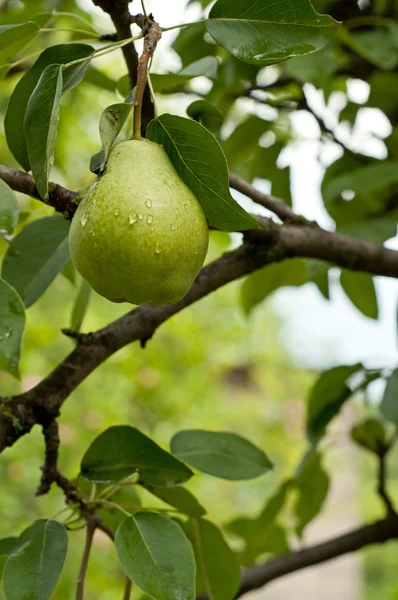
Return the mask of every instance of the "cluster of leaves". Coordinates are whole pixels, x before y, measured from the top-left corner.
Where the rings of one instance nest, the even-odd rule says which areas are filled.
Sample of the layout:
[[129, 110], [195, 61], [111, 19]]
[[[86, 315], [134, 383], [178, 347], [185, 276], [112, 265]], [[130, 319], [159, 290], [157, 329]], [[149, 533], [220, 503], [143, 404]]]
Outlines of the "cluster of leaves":
[[[264, 452], [242, 437], [231, 433], [185, 430], [178, 433], [171, 440], [171, 453], [167, 452], [138, 430], [129, 426], [116, 426], [108, 429], [94, 440], [82, 458], [80, 475], [77, 481], [83, 500], [93, 508], [115, 535], [115, 545], [118, 556], [126, 575], [146, 593], [157, 600], [194, 599], [197, 593], [206, 592], [216, 600], [233, 599], [240, 585], [240, 566], [237, 558], [216, 526], [204, 518], [206, 511], [193, 494], [182, 486], [194, 475], [190, 467], [214, 476], [234, 481], [251, 479], [266, 474], [273, 466]], [[73, 523], [78, 526], [80, 520], [76, 515], [76, 506], [70, 504], [69, 514], [62, 523], [54, 520], [39, 520], [23, 531], [19, 537], [0, 539], [0, 556], [3, 560], [3, 586], [7, 600], [26, 597], [34, 593], [37, 600], [49, 598], [61, 573], [67, 552], [68, 538], [66, 527]], [[139, 489], [145, 490], [169, 507], [164, 509], [147, 509], [141, 503]], [[23, 571], [27, 576], [20, 578]]]

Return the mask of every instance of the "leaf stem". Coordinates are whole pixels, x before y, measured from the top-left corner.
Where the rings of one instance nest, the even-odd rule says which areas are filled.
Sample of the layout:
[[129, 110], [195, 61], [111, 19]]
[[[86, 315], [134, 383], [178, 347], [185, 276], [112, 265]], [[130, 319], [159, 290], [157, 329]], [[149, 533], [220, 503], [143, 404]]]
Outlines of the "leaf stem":
[[63, 70], [69, 67], [100, 57], [119, 49], [133, 41], [143, 38], [142, 33], [141, 35], [126, 39], [120, 42], [114, 43], [104, 47], [94, 52], [90, 55], [86, 57], [72, 61], [68, 63], [61, 65], [61, 69]]
[[161, 38], [162, 34], [162, 28], [154, 21], [150, 26], [149, 30], [144, 39], [144, 47], [143, 52], [139, 60], [137, 72], [137, 79], [136, 90], [134, 100], [134, 119], [133, 140], [141, 140], [141, 118], [143, 97], [147, 81], [148, 66], [150, 58], [152, 57], [158, 42]]
[[85, 577], [86, 573], [91, 549], [96, 526], [93, 521], [89, 520], [86, 526], [86, 537], [85, 544], [79, 573], [77, 583], [76, 596], [76, 600], [84, 600], [84, 589]]
[[186, 23], [173, 26], [161, 29], [165, 32], [180, 28], [184, 28], [189, 26], [207, 22], [206, 21], [206, 19], [202, 19], [202, 20], [191, 22]]
[[143, 13], [145, 17], [147, 17], [147, 13], [144, 0], [141, 0], [141, 4]]

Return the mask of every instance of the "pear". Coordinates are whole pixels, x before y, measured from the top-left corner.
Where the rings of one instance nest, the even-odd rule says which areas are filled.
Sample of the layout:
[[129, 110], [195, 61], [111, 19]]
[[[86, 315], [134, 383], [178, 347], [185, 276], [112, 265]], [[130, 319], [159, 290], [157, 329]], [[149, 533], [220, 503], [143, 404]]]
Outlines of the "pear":
[[179, 177], [162, 146], [144, 139], [123, 141], [115, 145], [110, 154], [105, 173], [94, 182], [81, 201], [71, 223], [69, 238], [70, 253], [77, 270], [99, 294], [114, 302], [126, 301], [133, 304], [150, 303], [156, 305], [175, 303], [186, 295], [203, 264], [208, 249], [208, 228], [205, 215], [195, 196]]

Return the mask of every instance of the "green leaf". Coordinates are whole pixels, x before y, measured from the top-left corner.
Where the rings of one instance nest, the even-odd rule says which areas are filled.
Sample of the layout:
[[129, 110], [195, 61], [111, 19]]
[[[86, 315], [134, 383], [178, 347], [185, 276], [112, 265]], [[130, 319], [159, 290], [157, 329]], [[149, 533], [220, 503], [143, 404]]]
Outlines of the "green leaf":
[[375, 419], [368, 419], [353, 427], [351, 431], [351, 437], [355, 443], [377, 455], [386, 450], [386, 433], [382, 424]]
[[386, 93], [386, 90], [398, 89], [398, 73], [395, 71], [386, 72], [378, 70], [374, 70], [368, 81], [371, 87], [367, 104], [370, 106], [379, 108], [390, 117], [393, 117], [394, 113], [398, 108], [398, 98], [396, 94], [392, 94]]
[[224, 144], [224, 148], [230, 170], [251, 182], [256, 177], [266, 177], [264, 171], [268, 165], [263, 159], [263, 151], [266, 149], [259, 146], [259, 140], [262, 135], [270, 130], [272, 123], [252, 114], [236, 127], [232, 133], [227, 139]]
[[194, 557], [191, 545], [181, 529], [176, 523], [167, 517], [156, 513], [146, 512], [139, 512], [128, 518], [121, 524], [116, 533], [115, 540], [116, 550], [120, 561], [127, 576], [145, 592], [156, 600], [195, 600], [195, 566]]
[[[4, 123], [6, 137], [9, 148], [16, 159], [26, 171], [30, 170], [30, 164], [24, 129], [24, 120], [29, 100], [43, 72], [48, 66], [56, 64], [64, 64], [90, 55], [94, 49], [90, 46], [85, 44], [75, 43], [77, 44], [63, 44], [52, 46], [43, 51], [31, 68], [18, 82], [10, 98]], [[88, 63], [84, 63], [69, 67], [63, 71], [63, 78], [64, 84], [63, 93], [79, 82]]]
[[81, 328], [83, 321], [89, 305], [91, 297], [92, 289], [90, 285], [87, 281], [83, 279], [81, 283], [80, 288], [76, 296], [71, 316], [71, 321], [70, 326], [73, 331], [79, 332]]
[[197, 100], [189, 105], [186, 112], [190, 117], [201, 124], [212, 132], [217, 132], [220, 128], [223, 122], [223, 117], [220, 111], [214, 106], [206, 100]]
[[328, 274], [330, 266], [329, 264], [319, 260], [315, 259], [307, 259], [306, 263], [308, 276], [308, 281], [312, 281], [317, 287], [323, 296], [328, 300], [330, 299], [329, 286], [329, 276]]
[[359, 363], [351, 366], [343, 366], [335, 367], [322, 373], [311, 390], [309, 395], [307, 409], [307, 436], [312, 443], [317, 443], [324, 433], [327, 426], [334, 416], [336, 416], [345, 402], [353, 393], [345, 382], [355, 373], [363, 369], [363, 365]]
[[218, 0], [211, 10], [206, 26], [213, 39], [242, 61], [258, 65], [266, 65], [313, 52], [325, 46], [336, 34], [339, 24], [329, 16], [316, 14], [309, 0], [280, 0], [276, 3], [243, 3], [239, 0]]
[[69, 259], [68, 241], [67, 237], [70, 223], [60, 215], [36, 220], [28, 224], [12, 241], [4, 258], [2, 269], [2, 277], [16, 288], [26, 307], [31, 306], [46, 290]]
[[[398, 161], [378, 161], [365, 166], [358, 167], [358, 162], [352, 157], [345, 156], [328, 167], [322, 185], [322, 194], [326, 209], [339, 226], [375, 218], [380, 214], [388, 211], [391, 194], [390, 188], [398, 182]], [[344, 194], [347, 190], [354, 193], [355, 197], [348, 201], [344, 199]]]
[[12, 374], [14, 377], [19, 378], [19, 365], [22, 337], [25, 325], [25, 312], [23, 302], [15, 289], [4, 280], [0, 278], [0, 371], [4, 370]]
[[167, 487], [145, 485], [144, 487], [151, 493], [166, 503], [178, 509], [178, 511], [191, 517], [200, 517], [206, 514], [206, 509], [202, 506], [194, 495], [186, 489], [182, 487], [167, 488]]
[[[218, 60], [214, 57], [210, 56], [206, 56], [186, 66], [180, 71], [176, 73], [166, 73], [162, 74], [154, 73], [150, 75], [152, 84], [155, 92], [160, 93], [170, 93], [183, 91], [187, 83], [195, 77], [204, 76], [214, 80], [217, 76]], [[125, 75], [118, 81], [117, 86], [119, 93], [123, 96], [127, 96], [130, 91], [130, 80], [129, 75]]]
[[272, 469], [272, 464], [263, 451], [259, 449], [246, 439], [234, 433], [222, 432], [215, 432], [200, 430], [185, 430], [175, 434], [171, 441], [171, 449], [173, 454], [196, 469], [214, 476], [230, 480], [240, 480], [251, 479], [262, 475]]
[[[136, 486], [123, 486], [108, 498], [114, 506], [106, 506], [98, 508], [96, 511], [100, 518], [115, 532], [120, 525], [126, 518], [125, 512], [129, 513], [132, 515], [140, 510], [141, 502], [140, 498], [136, 490]], [[122, 508], [124, 512], [123, 512], [115, 506], [118, 506]], [[97, 492], [99, 491], [97, 487]]]
[[147, 131], [147, 137], [163, 146], [179, 176], [195, 195], [200, 203], [211, 225], [220, 229], [232, 231], [261, 228], [258, 222], [245, 211], [231, 196], [228, 183], [228, 170], [226, 160], [222, 150], [214, 136], [198, 123], [181, 117], [166, 114], [150, 122]]
[[184, 527], [193, 547], [197, 566], [196, 589], [197, 594], [206, 593], [210, 600], [231, 600], [235, 597], [240, 585], [240, 567], [237, 557], [232, 551], [226, 542], [219, 528], [207, 520], [201, 519], [191, 519]]
[[0, 66], [9, 61], [29, 43], [38, 31], [40, 27], [35, 23], [31, 21], [19, 24], [0, 26]]
[[6, 238], [12, 234], [18, 222], [19, 210], [18, 204], [15, 196], [11, 188], [0, 178], [0, 236]]
[[383, 416], [390, 421], [398, 425], [398, 369], [395, 369], [392, 373], [388, 378], [382, 401], [380, 407], [380, 411]]
[[61, 573], [67, 550], [68, 538], [65, 526], [53, 520], [39, 520], [25, 530], [20, 536], [20, 540], [27, 543], [20, 553], [10, 557], [5, 565], [3, 577], [3, 584], [6, 600], [49, 600], [53, 590]]
[[286, 501], [287, 495], [291, 488], [291, 481], [285, 481], [278, 487], [276, 491], [267, 501], [258, 517], [254, 518], [239, 518], [233, 521], [227, 526], [229, 531], [238, 537], [242, 538], [245, 542], [245, 546], [240, 558], [242, 564], [248, 566], [253, 564], [259, 556], [266, 554], [281, 554], [289, 551], [286, 533], [278, 524], [276, 520], [280, 512]]
[[346, 235], [370, 241], [376, 244], [382, 244], [386, 241], [396, 236], [397, 229], [397, 225], [394, 221], [386, 219], [372, 219], [372, 220], [349, 224], [341, 226], [337, 229], [337, 232]]
[[37, 189], [42, 198], [47, 198], [48, 190], [48, 177], [54, 158], [55, 145], [58, 127], [59, 113], [59, 104], [63, 84], [61, 65], [49, 65], [44, 71], [30, 98], [26, 111], [24, 126], [30, 165]]
[[322, 467], [321, 462], [322, 457], [318, 452], [310, 451], [306, 456], [301, 466], [295, 481], [295, 485], [299, 493], [297, 501], [294, 508], [297, 520], [296, 525], [297, 535], [301, 537], [305, 528], [320, 512], [326, 499], [330, 483], [329, 477]]
[[348, 297], [357, 309], [369, 318], [376, 319], [378, 318], [378, 306], [376, 292], [372, 275], [361, 272], [354, 272], [346, 270], [342, 270], [340, 280], [341, 285]]
[[339, 37], [342, 42], [371, 63], [382, 69], [394, 69], [398, 64], [398, 46], [397, 42], [398, 34], [398, 26], [392, 20], [390, 26], [376, 28], [366, 31], [351, 32], [344, 28], [341, 29]]
[[105, 73], [94, 67], [91, 64], [87, 69], [85, 77], [85, 81], [97, 87], [111, 92], [115, 92], [117, 88], [117, 81], [112, 79]]
[[115, 426], [108, 429], [96, 438], [84, 455], [81, 465], [81, 472], [84, 477], [95, 482], [107, 482], [118, 481], [131, 475], [138, 470], [141, 481], [153, 485], [160, 485], [170, 487], [182, 484], [192, 476], [191, 470], [178, 460], [160, 447], [137, 429], [129, 426]]
[[349, 66], [350, 61], [348, 56], [337, 43], [330, 43], [323, 49], [313, 54], [302, 56], [288, 61], [283, 67], [285, 73], [289, 76], [303, 83], [311, 83], [318, 88], [324, 88], [329, 84], [335, 72]]
[[106, 108], [101, 115], [99, 126], [100, 137], [104, 148], [104, 164], [106, 164], [112, 147], [126, 120], [131, 111], [133, 105], [130, 101], [129, 102], [121, 103], [114, 104]]
[[70, 259], [64, 266], [62, 270], [61, 269], [61, 273], [74, 287], [76, 284], [76, 270], [71, 259]]
[[208, 36], [205, 25], [204, 23], [198, 23], [182, 29], [172, 45], [173, 50], [180, 56], [182, 63], [184, 67], [207, 56], [216, 54], [217, 50], [217, 46], [213, 43], [209, 43]]
[[293, 259], [269, 265], [248, 276], [245, 280], [241, 288], [241, 295], [242, 303], [245, 313], [249, 314], [251, 310], [276, 290], [281, 287], [290, 286], [300, 286], [307, 282], [307, 268], [304, 260], [300, 259]]
[[21, 540], [19, 537], [8, 537], [0, 539], [0, 557], [10, 556], [18, 553], [30, 542]]

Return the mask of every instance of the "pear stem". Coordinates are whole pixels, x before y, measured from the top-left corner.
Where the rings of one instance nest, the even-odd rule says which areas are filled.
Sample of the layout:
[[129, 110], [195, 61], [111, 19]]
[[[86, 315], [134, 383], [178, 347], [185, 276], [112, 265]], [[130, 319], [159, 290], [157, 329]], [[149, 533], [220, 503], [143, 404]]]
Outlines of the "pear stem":
[[162, 35], [162, 28], [155, 22], [151, 22], [144, 38], [144, 45], [143, 52], [139, 60], [137, 72], [137, 81], [134, 102], [134, 126], [133, 139], [137, 140], [141, 140], [141, 118], [143, 97], [147, 81], [148, 64]]

